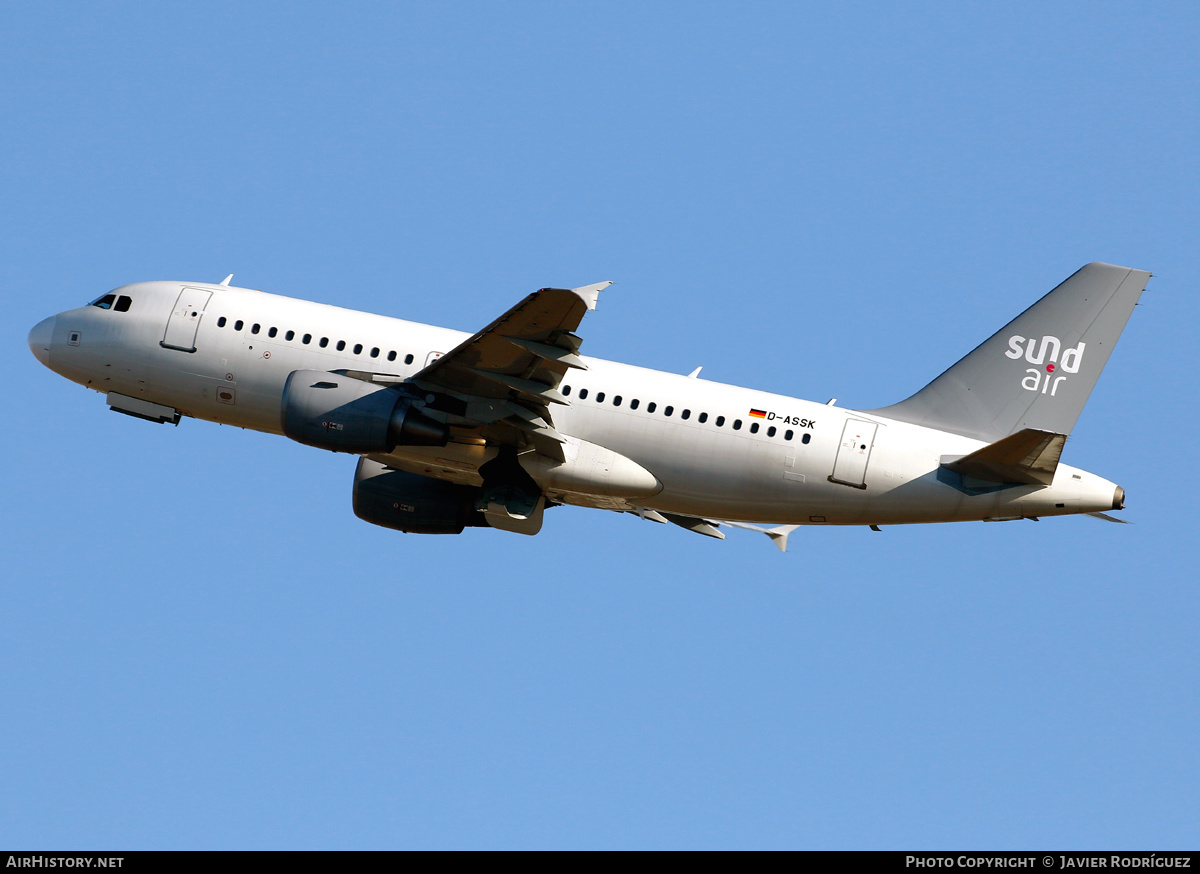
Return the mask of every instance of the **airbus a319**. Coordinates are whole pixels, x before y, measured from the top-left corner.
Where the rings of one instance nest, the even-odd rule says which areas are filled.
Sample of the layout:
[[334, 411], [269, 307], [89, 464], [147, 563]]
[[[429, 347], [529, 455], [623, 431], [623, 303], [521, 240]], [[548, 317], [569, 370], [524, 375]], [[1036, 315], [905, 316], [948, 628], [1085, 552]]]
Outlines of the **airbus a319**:
[[1060, 462], [1061, 451], [1151, 274], [1096, 262], [1086, 265], [910, 398], [881, 409], [853, 410], [711, 381], [583, 356], [579, 326], [607, 284], [536, 290], [475, 335], [231, 286], [231, 282], [152, 281], [127, 285], [38, 323], [28, 335], [30, 349], [43, 366], [102, 395], [113, 410], [153, 422], [177, 424], [185, 416], [279, 434], [315, 448], [359, 456], [353, 482], [353, 511], [367, 522], [410, 533], [453, 534], [475, 526], [536, 535], [547, 507], [569, 505], [623, 512], [721, 539], [724, 525], [764, 531], [783, 551], [789, 534], [801, 525], [888, 525], [976, 520], [999, 521], [1077, 514], [1106, 515], [1124, 506], [1124, 490], [1106, 479]]

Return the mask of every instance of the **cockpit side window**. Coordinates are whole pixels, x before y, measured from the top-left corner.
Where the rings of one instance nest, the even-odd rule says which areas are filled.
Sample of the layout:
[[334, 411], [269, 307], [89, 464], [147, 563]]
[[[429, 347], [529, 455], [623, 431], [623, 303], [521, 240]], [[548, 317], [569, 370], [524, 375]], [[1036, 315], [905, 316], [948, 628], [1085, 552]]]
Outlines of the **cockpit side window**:
[[124, 295], [122, 295], [117, 298], [114, 309], [119, 312], [127, 312], [131, 305], [131, 297]]
[[111, 309], [116, 299], [116, 294], [107, 294], [96, 300], [90, 305], [105, 309]]

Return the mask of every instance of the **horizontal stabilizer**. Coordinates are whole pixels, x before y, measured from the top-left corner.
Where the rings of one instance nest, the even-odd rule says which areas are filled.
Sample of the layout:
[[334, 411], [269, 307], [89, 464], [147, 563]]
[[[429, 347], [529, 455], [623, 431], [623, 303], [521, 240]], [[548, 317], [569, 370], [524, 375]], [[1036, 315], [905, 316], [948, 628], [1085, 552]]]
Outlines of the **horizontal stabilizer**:
[[1132, 524], [1127, 520], [1118, 518], [1102, 512], [1093, 512], [1085, 514], [1091, 517], [1097, 518], [1105, 521], [1122, 524]]
[[1031, 429], [1024, 429], [963, 457], [942, 463], [942, 467], [962, 475], [985, 481], [1006, 484], [1051, 485], [1066, 439], [1066, 435]]

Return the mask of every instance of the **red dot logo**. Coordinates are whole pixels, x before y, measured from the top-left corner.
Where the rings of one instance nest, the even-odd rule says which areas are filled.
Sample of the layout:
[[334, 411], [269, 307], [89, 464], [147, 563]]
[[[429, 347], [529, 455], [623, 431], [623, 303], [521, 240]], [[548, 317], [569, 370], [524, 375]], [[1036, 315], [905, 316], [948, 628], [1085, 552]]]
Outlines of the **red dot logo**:
[[1055, 369], [1055, 365], [1053, 363], [1046, 365], [1046, 371], [1049, 373], [1053, 373]]

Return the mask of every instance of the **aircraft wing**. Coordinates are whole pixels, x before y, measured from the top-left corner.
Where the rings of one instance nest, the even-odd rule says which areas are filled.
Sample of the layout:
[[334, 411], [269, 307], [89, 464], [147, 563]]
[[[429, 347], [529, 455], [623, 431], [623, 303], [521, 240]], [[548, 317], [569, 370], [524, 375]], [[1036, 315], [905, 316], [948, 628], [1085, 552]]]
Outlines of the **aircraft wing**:
[[800, 526], [795, 524], [767, 527], [746, 523], [732, 521], [707, 519], [659, 511], [645, 507], [636, 506], [631, 509], [623, 510], [645, 520], [663, 523], [670, 523], [695, 533], [721, 540], [725, 540], [725, 534], [718, 529], [723, 525], [735, 527], [759, 532], [767, 535], [781, 552], [786, 552], [789, 535]]
[[531, 294], [492, 323], [414, 375], [409, 381], [425, 390], [448, 393], [466, 403], [459, 417], [467, 424], [483, 427], [487, 438], [503, 443], [517, 443], [525, 434], [541, 452], [561, 459], [563, 438], [554, 428], [551, 405], [569, 403], [557, 390], [568, 369], [587, 369], [578, 354], [582, 339], [574, 333], [586, 312], [595, 308], [599, 292], [612, 283], [604, 282], [575, 289], [543, 288]]

